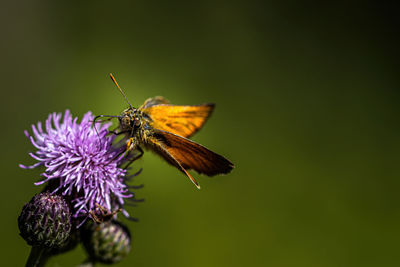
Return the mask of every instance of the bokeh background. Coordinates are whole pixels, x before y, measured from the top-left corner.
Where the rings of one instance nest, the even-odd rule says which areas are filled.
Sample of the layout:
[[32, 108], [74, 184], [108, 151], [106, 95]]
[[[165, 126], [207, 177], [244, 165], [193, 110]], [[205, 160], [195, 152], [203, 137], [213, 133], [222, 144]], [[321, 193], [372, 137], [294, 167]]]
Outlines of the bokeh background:
[[[35, 122], [45, 120], [50, 112], [70, 109], [74, 115], [81, 116], [89, 110], [97, 114], [118, 114], [127, 106], [107, 75], [113, 72], [133, 105], [138, 107], [148, 97], [161, 95], [178, 104], [218, 103], [214, 115], [193, 139], [234, 161], [236, 167], [230, 175], [212, 178], [196, 175], [203, 189], [197, 190], [186, 177], [149, 152], [134, 167], [145, 169], [134, 183], [146, 185], [136, 193], [147, 201], [128, 210], [140, 219], [139, 223], [127, 222], [133, 236], [133, 250], [118, 266], [399, 266], [400, 215], [399, 200], [400, 102], [399, 86], [399, 19], [397, 9], [385, 1], [342, 2], [306, 1], [103, 1], [10, 1], [2, 4], [1, 16], [1, 150], [1, 238], [0, 249], [2, 266], [23, 266], [30, 250], [19, 234], [16, 221], [23, 204], [41, 189], [33, 185], [41, 172], [18, 169], [18, 163], [33, 163], [26, 153], [34, 149], [22, 132]], [[47, 266], [74, 266], [85, 259], [84, 250], [80, 246], [72, 252], [51, 259]]]

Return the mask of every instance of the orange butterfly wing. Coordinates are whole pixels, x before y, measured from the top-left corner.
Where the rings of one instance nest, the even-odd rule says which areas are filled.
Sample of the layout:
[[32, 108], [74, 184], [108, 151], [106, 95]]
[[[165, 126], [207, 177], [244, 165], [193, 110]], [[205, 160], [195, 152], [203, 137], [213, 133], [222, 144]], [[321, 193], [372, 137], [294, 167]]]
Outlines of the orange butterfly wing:
[[228, 174], [234, 167], [233, 163], [222, 156], [210, 150], [205, 147], [190, 140], [168, 132], [160, 130], [155, 130], [148, 140], [146, 145], [159, 154], [171, 164], [179, 169], [188, 176], [197, 187], [200, 188], [196, 180], [186, 171], [192, 169], [201, 174], [205, 174], [209, 176], [213, 176], [217, 174]]
[[166, 103], [157, 101], [151, 99], [146, 101], [144, 105], [140, 109], [151, 118], [150, 124], [153, 128], [166, 131], [188, 138], [197, 132], [204, 124], [213, 111], [215, 104], [206, 104], [190, 106], [185, 106], [165, 104], [148, 105], [154, 103]]

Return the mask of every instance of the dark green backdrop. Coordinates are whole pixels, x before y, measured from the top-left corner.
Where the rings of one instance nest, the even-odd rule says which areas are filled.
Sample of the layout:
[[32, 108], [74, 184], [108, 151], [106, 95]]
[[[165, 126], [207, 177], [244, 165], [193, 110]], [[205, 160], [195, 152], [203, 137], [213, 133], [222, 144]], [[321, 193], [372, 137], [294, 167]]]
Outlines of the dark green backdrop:
[[[138, 106], [148, 97], [161, 95], [178, 104], [218, 103], [214, 114], [194, 139], [233, 161], [236, 167], [230, 175], [212, 178], [195, 175], [203, 188], [199, 191], [180, 173], [149, 152], [135, 166], [145, 169], [135, 183], [145, 183], [145, 188], [136, 192], [147, 201], [128, 210], [140, 219], [139, 223], [128, 222], [133, 236], [133, 251], [118, 266], [379, 266], [399, 266], [400, 209], [399, 204], [399, 149], [399, 47], [394, 37], [399, 34], [399, 19], [395, 9], [387, 4], [365, 2], [361, 5], [336, 1], [332, 4], [306, 1], [277, 2], [259, 1], [146, 1], [90, 3], [47, 1], [9, 1], [2, 6], [1, 67], [2, 160], [1, 161], [1, 266], [23, 266], [30, 249], [18, 235], [17, 218], [22, 206], [40, 189], [33, 185], [40, 172], [18, 169], [18, 163], [33, 163], [26, 153], [34, 149], [22, 132], [32, 124], [46, 119], [48, 112], [69, 110], [80, 118], [88, 109], [97, 114], [118, 114], [127, 106], [107, 75], [113, 72], [133, 105]], [[84, 250], [80, 247], [70, 253], [52, 259], [47, 266], [74, 266], [84, 259]]]

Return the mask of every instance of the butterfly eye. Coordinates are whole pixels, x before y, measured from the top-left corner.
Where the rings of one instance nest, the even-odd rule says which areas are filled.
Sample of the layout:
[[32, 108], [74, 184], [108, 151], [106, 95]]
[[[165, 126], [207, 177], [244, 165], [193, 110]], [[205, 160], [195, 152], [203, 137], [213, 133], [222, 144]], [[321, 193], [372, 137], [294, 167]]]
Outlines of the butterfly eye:
[[134, 125], [137, 127], [141, 125], [141, 123], [140, 119], [137, 119], [137, 117], [134, 121]]

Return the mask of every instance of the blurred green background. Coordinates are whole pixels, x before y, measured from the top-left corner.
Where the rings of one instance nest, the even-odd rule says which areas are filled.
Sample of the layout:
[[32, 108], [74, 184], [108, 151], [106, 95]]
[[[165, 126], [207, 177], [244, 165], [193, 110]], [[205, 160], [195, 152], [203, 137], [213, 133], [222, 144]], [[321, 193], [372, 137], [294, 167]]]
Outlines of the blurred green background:
[[[32, 184], [41, 172], [18, 169], [18, 163], [33, 163], [26, 153], [34, 149], [22, 132], [35, 122], [45, 120], [50, 112], [69, 110], [79, 118], [90, 109], [96, 114], [118, 114], [127, 106], [107, 75], [112, 71], [133, 105], [138, 107], [148, 97], [162, 95], [175, 104], [218, 103], [214, 115], [193, 139], [234, 161], [236, 167], [230, 175], [212, 178], [195, 175], [203, 189], [197, 190], [186, 177], [149, 152], [134, 166], [145, 169], [134, 183], [146, 185], [136, 193], [147, 201], [128, 210], [140, 219], [139, 223], [127, 222], [133, 236], [133, 250], [118, 266], [399, 266], [400, 213], [399, 202], [400, 99], [399, 88], [399, 47], [395, 37], [399, 35], [399, 18], [395, 8], [386, 3], [365, 2], [361, 5], [347, 1], [330, 3], [307, 1], [179, 1], [83, 2], [75, 1], [9, 1], [2, 6], [1, 67], [2, 130], [1, 237], [2, 266], [23, 266], [30, 249], [18, 235], [17, 218], [22, 206], [40, 189]], [[83, 249], [79, 247], [72, 252], [52, 259], [47, 266], [75, 266], [85, 258]]]

